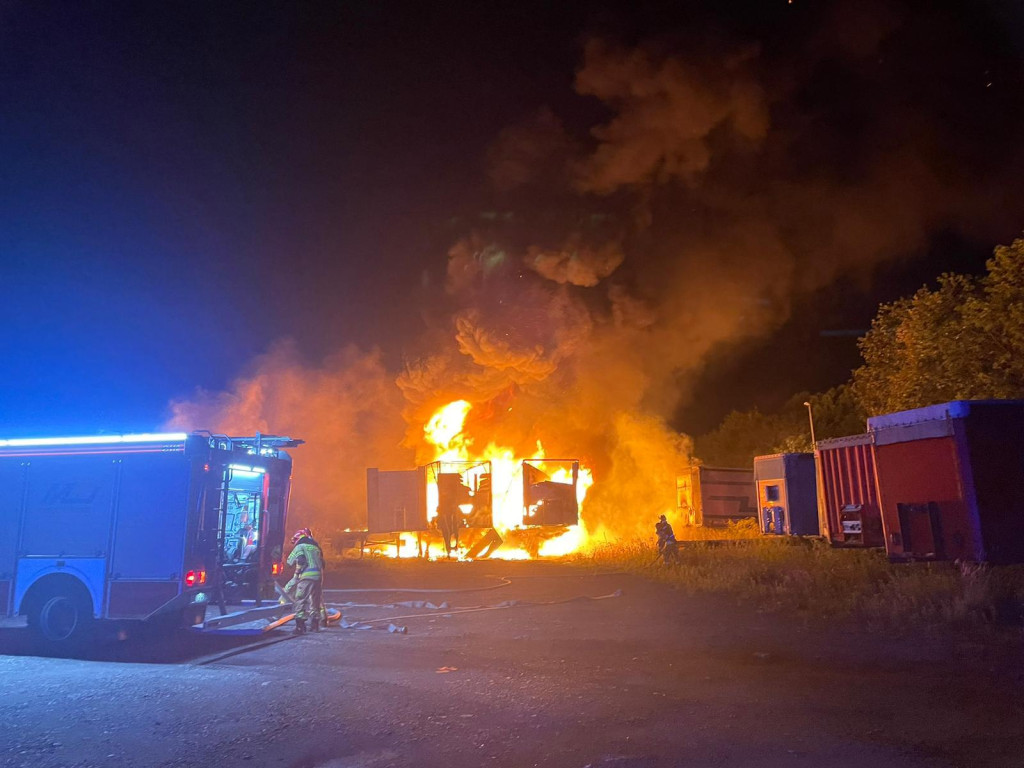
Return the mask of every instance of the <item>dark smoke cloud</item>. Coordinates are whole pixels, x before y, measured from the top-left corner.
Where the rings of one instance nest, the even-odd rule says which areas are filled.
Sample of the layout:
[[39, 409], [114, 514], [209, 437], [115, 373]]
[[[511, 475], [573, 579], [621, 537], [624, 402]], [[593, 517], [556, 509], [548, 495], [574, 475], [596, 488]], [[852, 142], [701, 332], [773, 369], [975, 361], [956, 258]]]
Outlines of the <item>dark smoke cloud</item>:
[[543, 107], [535, 114], [522, 121], [503, 130], [488, 153], [487, 170], [490, 179], [496, 188], [503, 191], [510, 191], [531, 183], [548, 183], [561, 184], [566, 175], [575, 153], [575, 143], [566, 131], [562, 122], [549, 107]]
[[616, 242], [610, 242], [595, 246], [585, 243], [578, 234], [574, 234], [558, 249], [547, 249], [537, 246], [531, 246], [527, 251], [525, 262], [527, 266], [542, 276], [559, 284], [569, 284], [584, 287], [594, 287], [602, 280], [612, 274], [622, 263], [625, 257], [620, 244]]
[[599, 146], [581, 165], [578, 183], [582, 191], [609, 193], [623, 187], [665, 182], [676, 178], [694, 184], [712, 160], [711, 136], [722, 129], [752, 143], [763, 139], [770, 124], [765, 94], [752, 73], [757, 62], [757, 48], [735, 52], [716, 61], [713, 67], [675, 57], [657, 57], [642, 49], [621, 49], [602, 40], [593, 40], [586, 46], [583, 65], [576, 77], [576, 89], [580, 94], [597, 97], [615, 111], [615, 118], [591, 131]]
[[[1010, 141], [1002, 168], [972, 164], [960, 151], [973, 142], [949, 128], [960, 120], [984, 129], [970, 106], [930, 91], [930, 80], [976, 64], [977, 50], [933, 51], [920, 38], [956, 43], [955, 21], [926, 13], [910, 17], [900, 3], [836, 3], [785, 48], [740, 38], [693, 46], [662, 40], [630, 48], [604, 39], [588, 42], [576, 80], [577, 93], [600, 100], [612, 116], [591, 130], [592, 148], [582, 153], [582, 141], [560, 139], [544, 144], [547, 168], [570, 169], [580, 205], [607, 211], [604, 201], [614, 197], [622, 227], [603, 243], [589, 235], [585, 258], [571, 246], [523, 246], [527, 267], [563, 287], [546, 290], [566, 295], [590, 318], [583, 342], [557, 357], [558, 368], [528, 387], [573, 411], [553, 418], [538, 409], [518, 414], [527, 424], [547, 423], [555, 441], [568, 434], [567, 449], [585, 452], [599, 469], [587, 522], [621, 532], [643, 528], [628, 510], [670, 508], [668, 479], [686, 462], [689, 448], [665, 423], [689, 392], [709, 355], [727, 345], [768, 335], [786, 319], [794, 297], [823, 288], [843, 276], [869, 276], [878, 264], [919, 253], [937, 230], [950, 227], [972, 236], [996, 239], [1019, 228], [1021, 211], [1006, 203], [1008, 189], [1019, 205], [1019, 151]], [[474, 303], [474, 323], [501, 332], [511, 320], [479, 293], [464, 298]], [[521, 172], [516, 181], [540, 198], [561, 202], [564, 187]], [[569, 221], [564, 244], [580, 237]], [[473, 363], [490, 370], [495, 361], [478, 358]], [[555, 145], [564, 148], [561, 158], [549, 154]], [[992, 138], [1009, 135], [995, 126]]]
[[[506, 227], [467, 233], [448, 252], [445, 288], [419, 348], [395, 377], [373, 356], [350, 352], [319, 367], [308, 367], [287, 354], [272, 353], [230, 393], [176, 406], [177, 423], [302, 430], [319, 464], [304, 477], [318, 489], [301, 491], [317, 511], [360, 504], [363, 469], [396, 457], [420, 463], [433, 459], [421, 429], [437, 407], [459, 398], [474, 403], [466, 427], [478, 448], [492, 441], [528, 456], [540, 440], [549, 454], [580, 458], [593, 468], [596, 482], [584, 510], [588, 526], [617, 536], [646, 531], [652, 515], [674, 510], [674, 476], [689, 461], [690, 442], [667, 425], [712, 353], [739, 342], [767, 336], [786, 319], [793, 297], [825, 287], [841, 276], [868, 275], [879, 264], [919, 252], [938, 228], [949, 227], [995, 242], [1020, 228], [1019, 112], [1008, 97], [989, 103], [940, 86], [980, 67], [984, 53], [961, 44], [955, 18], [906, 11], [903, 3], [836, 3], [781, 41], [722, 36], [705, 46], [659, 40], [633, 47], [598, 39], [587, 44], [575, 84], [579, 95], [602, 103], [609, 117], [575, 136], [552, 110], [543, 110], [500, 135], [488, 159], [492, 180], [511, 203], [528, 201]], [[322, 481], [337, 466], [346, 466], [334, 485]], [[996, 146], [1005, 148], [1004, 158], [991, 162]]]

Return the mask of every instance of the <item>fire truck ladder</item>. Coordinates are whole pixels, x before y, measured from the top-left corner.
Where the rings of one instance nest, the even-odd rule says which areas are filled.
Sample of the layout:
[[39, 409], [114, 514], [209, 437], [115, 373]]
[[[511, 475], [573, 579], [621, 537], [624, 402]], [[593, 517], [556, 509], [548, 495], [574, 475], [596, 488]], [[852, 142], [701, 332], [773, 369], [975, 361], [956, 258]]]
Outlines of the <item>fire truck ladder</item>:
[[215, 544], [215, 552], [214, 577], [216, 582], [214, 592], [216, 602], [222, 617], [228, 614], [225, 586], [227, 575], [224, 568], [225, 558], [225, 549], [227, 541], [227, 517], [229, 502], [229, 485], [230, 469], [224, 467], [221, 473], [220, 485], [217, 490], [216, 499], [216, 506], [217, 532]]

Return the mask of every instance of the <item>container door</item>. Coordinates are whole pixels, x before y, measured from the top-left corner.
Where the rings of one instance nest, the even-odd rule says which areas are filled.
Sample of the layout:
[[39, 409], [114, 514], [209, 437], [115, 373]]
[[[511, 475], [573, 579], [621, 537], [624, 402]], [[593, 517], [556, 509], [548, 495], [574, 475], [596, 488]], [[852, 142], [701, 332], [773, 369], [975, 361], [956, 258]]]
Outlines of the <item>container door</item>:
[[901, 503], [897, 504], [904, 553], [919, 557], [940, 558], [945, 557], [939, 507], [934, 501], [926, 503]]
[[761, 524], [762, 532], [766, 534], [782, 534], [787, 533], [788, 503], [784, 479], [777, 479], [758, 481], [758, 494], [761, 517]]
[[676, 485], [677, 507], [680, 517], [685, 525], [695, 526], [700, 523], [697, 512], [698, 505], [695, 499], [695, 488], [692, 473], [687, 470], [686, 474], [678, 476]]

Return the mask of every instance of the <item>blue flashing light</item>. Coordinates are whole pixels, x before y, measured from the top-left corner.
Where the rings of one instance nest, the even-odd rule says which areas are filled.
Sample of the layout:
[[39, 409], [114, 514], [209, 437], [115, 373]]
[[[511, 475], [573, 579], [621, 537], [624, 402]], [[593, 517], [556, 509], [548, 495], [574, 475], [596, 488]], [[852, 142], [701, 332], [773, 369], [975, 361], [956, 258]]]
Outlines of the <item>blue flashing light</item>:
[[47, 446], [104, 445], [151, 443], [165, 443], [184, 442], [189, 433], [139, 433], [133, 434], [68, 437], [0, 439], [0, 448], [9, 447], [43, 447]]

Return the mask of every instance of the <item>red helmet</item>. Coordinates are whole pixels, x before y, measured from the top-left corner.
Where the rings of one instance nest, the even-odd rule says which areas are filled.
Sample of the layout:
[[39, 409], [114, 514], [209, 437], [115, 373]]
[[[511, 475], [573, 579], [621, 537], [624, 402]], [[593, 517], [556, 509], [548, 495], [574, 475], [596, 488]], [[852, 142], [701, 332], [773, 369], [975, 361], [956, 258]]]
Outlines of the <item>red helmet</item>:
[[312, 532], [310, 528], [306, 527], [296, 531], [291, 540], [293, 545], [297, 543], [301, 538], [307, 537], [312, 538]]

